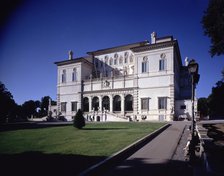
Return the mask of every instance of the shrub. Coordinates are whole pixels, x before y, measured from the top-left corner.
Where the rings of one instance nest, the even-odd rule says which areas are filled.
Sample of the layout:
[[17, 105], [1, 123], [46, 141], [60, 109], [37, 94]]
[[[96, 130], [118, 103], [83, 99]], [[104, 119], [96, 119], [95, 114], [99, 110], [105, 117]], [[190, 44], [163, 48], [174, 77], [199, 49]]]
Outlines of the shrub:
[[75, 127], [79, 129], [80, 129], [85, 126], [85, 119], [81, 110], [82, 109], [79, 109], [74, 118], [73, 124], [74, 126]]

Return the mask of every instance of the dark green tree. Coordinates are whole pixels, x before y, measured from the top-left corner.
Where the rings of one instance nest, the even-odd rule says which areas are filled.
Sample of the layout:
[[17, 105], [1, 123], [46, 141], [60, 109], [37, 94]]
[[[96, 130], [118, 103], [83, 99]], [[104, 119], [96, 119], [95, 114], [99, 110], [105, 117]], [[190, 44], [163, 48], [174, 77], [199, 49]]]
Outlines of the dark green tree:
[[216, 55], [218, 56], [224, 54], [224, 1], [222, 0], [210, 0], [209, 3], [207, 10], [204, 13], [204, 15], [202, 19], [202, 23], [204, 30], [204, 34], [210, 38], [211, 40], [210, 53], [212, 57]]
[[75, 127], [79, 129], [80, 129], [85, 126], [85, 119], [83, 115], [83, 111], [82, 113], [81, 109], [79, 109], [74, 118], [73, 124], [74, 126]]
[[16, 107], [16, 104], [11, 93], [10, 93], [2, 82], [0, 82], [0, 123], [4, 123], [6, 120], [6, 119], [10, 120], [9, 119], [13, 118], [13, 113], [12, 113]]
[[213, 117], [218, 117], [223, 116], [224, 118], [224, 82], [222, 81], [218, 81], [216, 84], [216, 86], [212, 88], [212, 92], [209, 96], [208, 99], [209, 115]]
[[31, 118], [31, 115], [37, 115], [37, 110], [36, 112], [37, 106], [37, 105], [35, 101], [31, 100], [24, 102], [22, 106], [22, 111], [24, 116], [30, 118]]
[[[52, 98], [49, 96], [45, 96], [41, 98], [41, 101], [36, 101], [37, 108], [39, 108], [38, 115], [36, 116], [40, 117], [43, 117], [48, 115], [49, 102], [49, 98], [50, 99]], [[51, 100], [51, 105], [56, 105], [57, 103], [55, 101]]]
[[208, 114], [209, 109], [208, 105], [207, 98], [206, 98], [202, 97], [204, 98], [199, 98], [198, 100], [197, 109], [200, 113], [200, 117], [206, 117]]

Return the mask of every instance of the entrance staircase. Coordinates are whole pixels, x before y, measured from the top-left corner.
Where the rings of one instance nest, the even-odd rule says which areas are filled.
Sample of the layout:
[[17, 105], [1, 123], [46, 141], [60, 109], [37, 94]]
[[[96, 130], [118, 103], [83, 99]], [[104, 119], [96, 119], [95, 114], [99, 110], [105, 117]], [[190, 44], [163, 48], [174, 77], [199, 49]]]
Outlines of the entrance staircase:
[[104, 113], [106, 112], [87, 112], [89, 113], [84, 113], [84, 116], [87, 121], [91, 121], [106, 122], [106, 121], [113, 122], [126, 122], [130, 121], [129, 118], [125, 117], [118, 113], [108, 112]]

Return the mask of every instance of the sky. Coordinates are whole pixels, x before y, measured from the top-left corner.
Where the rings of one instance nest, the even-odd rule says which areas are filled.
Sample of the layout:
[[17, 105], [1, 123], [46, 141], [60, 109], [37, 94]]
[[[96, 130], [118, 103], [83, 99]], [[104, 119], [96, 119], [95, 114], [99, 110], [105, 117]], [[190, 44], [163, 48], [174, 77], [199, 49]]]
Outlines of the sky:
[[158, 37], [171, 36], [178, 40], [183, 64], [185, 57], [195, 59], [199, 64], [200, 81], [197, 86], [196, 95], [198, 98], [203, 97], [207, 97], [211, 92], [212, 87], [222, 78], [221, 71], [224, 67], [224, 60], [223, 56], [215, 57], [211, 58], [209, 53], [210, 39], [204, 35], [203, 29], [201, 23], [201, 19], [208, 4], [208, 0], [171, 0], [167, 1], [161, 0], [61, 0], [17, 0], [17, 2], [22, 2], [10, 11], [0, 27], [0, 80], [12, 94], [15, 101], [19, 104], [21, 104], [28, 100], [39, 100], [44, 96], [49, 96], [56, 101], [57, 68], [54, 62], [68, 59], [68, 51], [73, 49], [74, 57], [87, 56], [86, 52], [101, 49], [147, 40], [150, 41], [150, 34], [155, 31]]

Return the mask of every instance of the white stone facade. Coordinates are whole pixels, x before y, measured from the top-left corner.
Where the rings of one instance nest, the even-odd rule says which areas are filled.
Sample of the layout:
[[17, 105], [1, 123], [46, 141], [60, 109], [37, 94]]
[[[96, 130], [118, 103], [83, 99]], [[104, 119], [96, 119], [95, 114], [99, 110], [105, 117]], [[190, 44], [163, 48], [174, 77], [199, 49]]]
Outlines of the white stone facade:
[[[189, 75], [186, 71], [186, 66], [182, 65], [178, 42], [171, 36], [160, 38], [156, 38], [155, 32], [152, 36], [151, 43], [147, 41], [89, 52], [87, 57], [73, 58], [71, 51], [69, 54], [69, 59], [64, 61], [56, 62], [58, 68], [57, 95], [58, 113], [69, 119], [76, 114], [78, 109], [83, 109], [86, 119], [97, 121], [120, 121], [135, 120], [169, 121], [181, 115], [182, 111], [179, 111], [180, 105], [183, 109], [181, 102], [189, 101], [191, 97], [191, 91]], [[185, 111], [182, 113], [191, 113]]]

